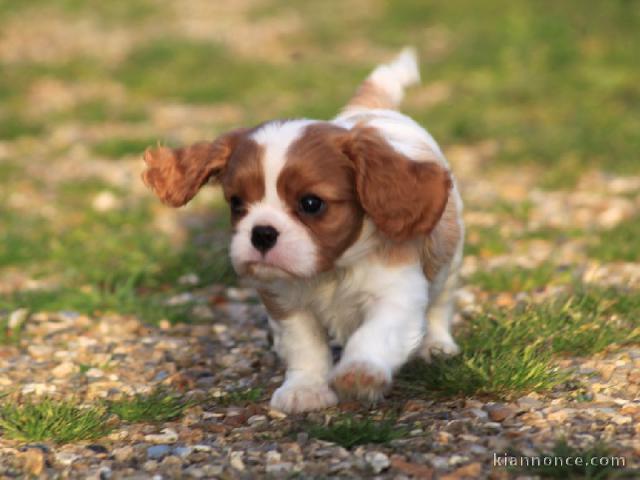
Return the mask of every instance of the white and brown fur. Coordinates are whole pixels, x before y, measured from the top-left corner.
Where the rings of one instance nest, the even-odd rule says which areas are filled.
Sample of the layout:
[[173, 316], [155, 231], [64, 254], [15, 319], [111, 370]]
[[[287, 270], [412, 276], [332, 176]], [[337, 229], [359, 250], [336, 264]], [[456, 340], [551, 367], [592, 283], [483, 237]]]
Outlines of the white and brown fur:
[[[462, 202], [445, 157], [431, 135], [410, 118], [394, 110], [402, 98], [405, 87], [420, 80], [414, 52], [406, 48], [393, 62], [377, 67], [338, 116], [329, 122], [306, 119], [271, 121], [250, 129], [239, 129], [223, 134], [215, 140], [177, 149], [158, 147], [146, 151], [144, 180], [165, 203], [175, 207], [186, 204], [207, 181], [220, 183], [228, 202], [233, 202], [232, 219], [231, 259], [236, 271], [258, 289], [270, 317], [276, 349], [286, 364], [286, 381], [272, 394], [271, 407], [291, 413], [333, 406], [339, 398], [378, 399], [390, 388], [393, 374], [416, 353], [429, 360], [433, 354], [455, 355], [459, 350], [450, 333], [454, 292], [462, 256], [463, 235]], [[257, 226], [270, 226], [278, 232], [275, 244], [264, 252], [253, 246], [252, 233]], [[310, 215], [300, 208], [300, 199], [310, 193], [323, 200], [322, 213]], [[333, 337], [344, 346], [341, 360], [334, 366], [328, 340]]]

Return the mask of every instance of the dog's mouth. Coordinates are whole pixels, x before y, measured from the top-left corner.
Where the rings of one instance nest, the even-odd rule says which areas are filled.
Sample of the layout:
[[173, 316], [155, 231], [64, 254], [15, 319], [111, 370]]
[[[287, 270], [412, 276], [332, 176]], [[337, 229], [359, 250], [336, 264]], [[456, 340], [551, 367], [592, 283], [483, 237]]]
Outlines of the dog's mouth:
[[243, 273], [247, 276], [259, 280], [282, 279], [289, 279], [297, 277], [294, 274], [283, 268], [273, 264], [263, 261], [250, 261], [245, 264]]

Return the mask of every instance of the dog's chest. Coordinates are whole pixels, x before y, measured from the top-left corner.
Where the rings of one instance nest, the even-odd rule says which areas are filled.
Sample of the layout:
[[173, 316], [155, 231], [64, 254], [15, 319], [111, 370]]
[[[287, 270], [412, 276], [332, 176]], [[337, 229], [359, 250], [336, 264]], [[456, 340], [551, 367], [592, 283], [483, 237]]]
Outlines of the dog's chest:
[[287, 310], [294, 311], [305, 310], [310, 312], [327, 331], [330, 337], [343, 344], [362, 322], [366, 311], [374, 300], [375, 294], [370, 281], [371, 275], [367, 268], [357, 266], [337, 271], [326, 273], [312, 280], [294, 284], [280, 285], [274, 291], [282, 306]]
[[327, 330], [330, 336], [343, 345], [355, 329], [359, 327], [364, 318], [365, 312], [373, 297], [364, 285], [354, 282], [350, 275], [343, 278], [330, 281], [317, 286], [314, 290], [309, 307], [316, 317]]

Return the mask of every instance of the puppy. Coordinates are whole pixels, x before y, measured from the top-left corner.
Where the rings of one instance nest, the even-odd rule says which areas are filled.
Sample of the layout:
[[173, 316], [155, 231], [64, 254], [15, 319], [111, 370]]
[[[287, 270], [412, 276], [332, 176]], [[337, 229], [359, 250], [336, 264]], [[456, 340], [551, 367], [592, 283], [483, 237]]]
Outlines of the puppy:
[[[390, 63], [378, 66], [366, 79], [340, 114], [331, 121], [301, 119], [268, 121], [254, 128], [242, 128], [225, 133], [214, 140], [180, 148], [157, 147], [146, 150], [144, 181], [164, 203], [176, 208], [185, 204], [208, 182], [220, 184], [229, 205], [233, 232], [229, 253], [236, 272], [256, 287], [269, 314], [276, 349], [286, 364], [286, 380], [272, 395], [271, 407], [291, 414], [335, 405], [339, 397], [376, 401], [391, 387], [393, 375], [415, 352], [427, 360], [434, 354], [454, 355], [459, 349], [450, 333], [453, 303], [463, 244], [462, 202], [444, 154], [429, 133], [408, 117], [394, 110], [402, 99], [404, 88], [420, 80], [415, 52], [406, 48]], [[341, 359], [334, 366], [328, 342], [331, 337], [344, 346]]]

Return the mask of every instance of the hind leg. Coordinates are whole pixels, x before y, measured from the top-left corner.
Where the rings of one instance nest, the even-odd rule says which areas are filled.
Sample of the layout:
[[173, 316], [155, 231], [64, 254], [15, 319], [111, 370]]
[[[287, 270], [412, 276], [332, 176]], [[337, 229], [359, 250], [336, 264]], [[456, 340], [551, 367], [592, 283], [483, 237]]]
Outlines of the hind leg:
[[434, 356], [453, 356], [459, 353], [460, 349], [451, 334], [452, 321], [455, 312], [454, 305], [454, 295], [458, 282], [458, 270], [460, 259], [456, 258], [452, 263], [451, 268], [441, 272], [442, 277], [436, 279], [432, 288], [433, 293], [426, 316], [427, 326], [425, 337], [418, 354], [426, 361], [430, 362]]

